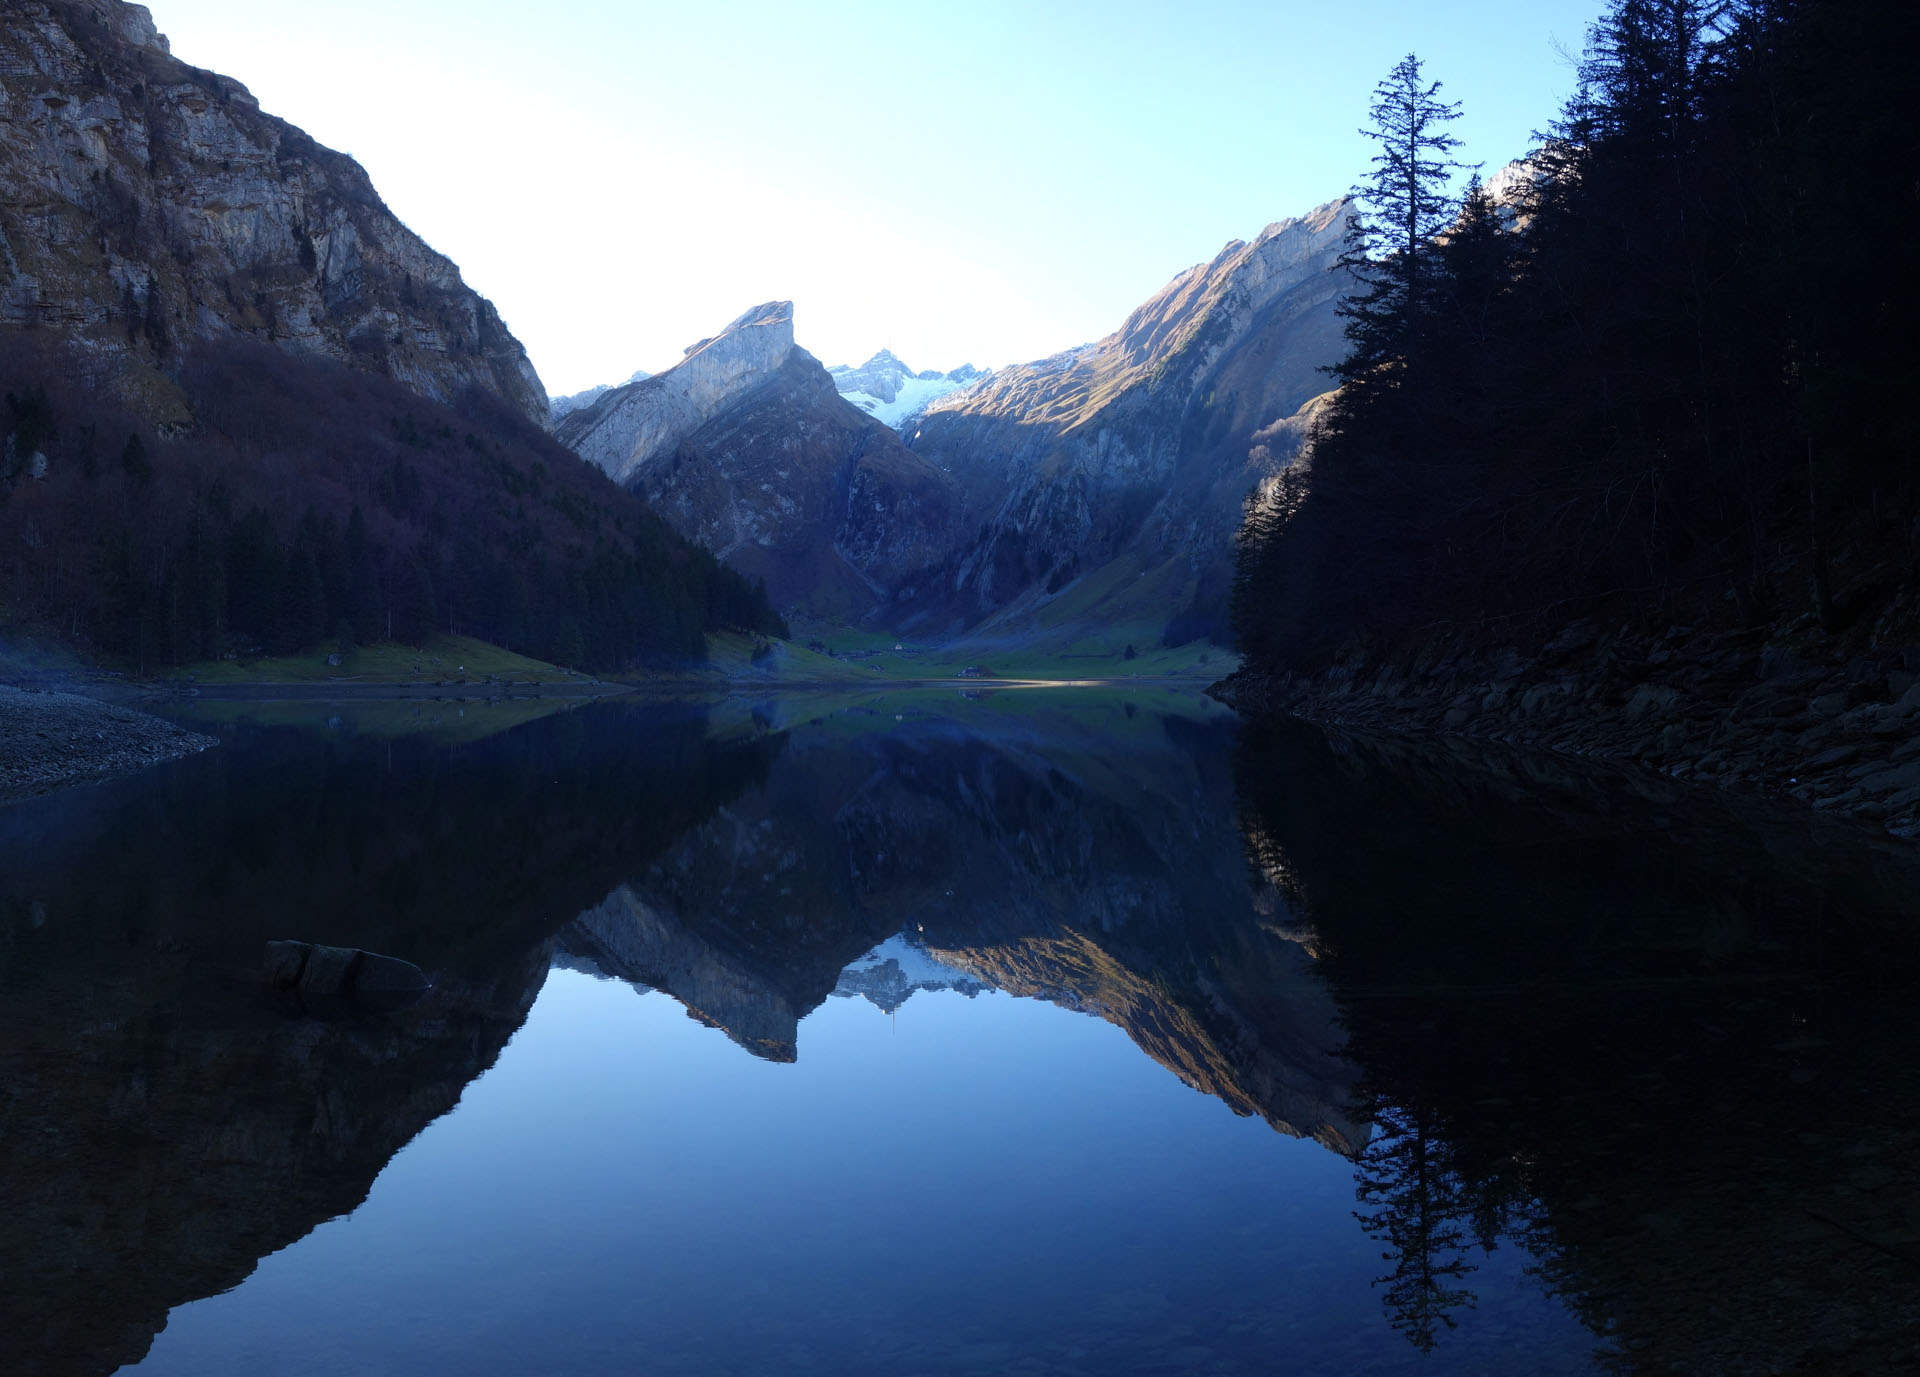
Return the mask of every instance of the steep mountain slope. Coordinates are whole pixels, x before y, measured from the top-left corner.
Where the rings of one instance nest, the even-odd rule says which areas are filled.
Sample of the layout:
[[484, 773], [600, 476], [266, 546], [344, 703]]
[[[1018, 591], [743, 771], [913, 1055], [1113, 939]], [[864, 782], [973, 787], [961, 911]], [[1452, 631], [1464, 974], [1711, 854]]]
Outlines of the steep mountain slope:
[[[1104, 340], [989, 376], [983, 383], [933, 402], [908, 439], [913, 450], [953, 476], [963, 498], [962, 528], [977, 534], [928, 577], [913, 584], [903, 625], [926, 630], [955, 629], [1001, 615], [984, 629], [1032, 624], [1056, 598], [1079, 599], [1075, 614], [1094, 622], [1124, 603], [1127, 616], [1167, 622], [1186, 607], [1181, 623], [1195, 634], [1211, 630], [1224, 608], [1233, 537], [1247, 490], [1290, 460], [1303, 426], [1283, 424], [1327, 386], [1319, 369], [1339, 355], [1342, 335], [1334, 307], [1347, 282], [1335, 269], [1345, 218], [1344, 201], [1268, 227], [1253, 243], [1231, 242], [1214, 260], [1183, 272]], [[1118, 596], [1120, 562], [1129, 580], [1154, 573], [1155, 596], [1145, 602]]]
[[239, 84], [174, 61], [144, 8], [111, 0], [0, 0], [0, 531], [0, 617], [143, 673], [205, 659], [313, 651], [322, 641], [419, 640], [454, 628], [570, 665], [601, 670], [703, 655], [705, 630], [779, 624], [753, 589], [546, 435], [547, 398], [522, 348], [456, 269], [393, 218], [356, 164], [261, 111]]
[[852, 403], [899, 431], [904, 429], [938, 399], [975, 382], [988, 374], [969, 364], [945, 373], [931, 370], [916, 373], [885, 348], [857, 368], [839, 364], [828, 369], [837, 390]]
[[778, 606], [819, 616], [857, 620], [883, 605], [892, 591], [943, 557], [954, 542], [959, 503], [951, 481], [906, 449], [892, 429], [841, 398], [825, 368], [794, 343], [791, 302], [754, 307], [716, 336], [692, 346], [683, 362], [659, 375], [611, 391], [583, 410], [565, 416], [554, 432], [562, 442], [646, 498], [678, 531], [710, 548], [737, 571], [764, 579]]
[[771, 302], [749, 309], [714, 336], [687, 347], [683, 361], [663, 373], [612, 390], [555, 426], [559, 439], [620, 483], [630, 484], [702, 426], [761, 389], [795, 351], [791, 302]]
[[535, 423], [547, 419], [546, 396], [533, 367], [490, 303], [465, 286], [457, 267], [414, 235], [386, 208], [361, 166], [265, 112], [239, 82], [176, 61], [145, 7], [112, 0], [8, 0], [0, 33], [0, 326], [53, 326], [117, 356], [127, 366], [115, 385], [159, 423], [178, 423], [177, 405], [151, 375], [156, 364], [164, 373], [191, 342], [245, 336], [389, 377], [428, 399], [451, 403], [476, 386], [501, 398]]

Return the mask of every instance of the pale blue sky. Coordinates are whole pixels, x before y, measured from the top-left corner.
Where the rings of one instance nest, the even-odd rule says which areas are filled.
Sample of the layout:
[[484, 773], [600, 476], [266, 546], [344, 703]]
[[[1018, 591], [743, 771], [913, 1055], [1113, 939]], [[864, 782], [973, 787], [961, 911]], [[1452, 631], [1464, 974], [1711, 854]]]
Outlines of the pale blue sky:
[[1526, 150], [1529, 132], [1551, 121], [1574, 79], [1558, 47], [1576, 52], [1602, 0], [1347, 0], [1343, 3], [956, 0], [938, 4], [452, 0], [149, 0], [179, 58], [239, 78], [273, 111], [362, 160], [388, 204], [494, 300], [556, 394], [670, 365], [687, 345], [761, 300], [793, 298], [799, 341], [827, 363], [858, 362], [886, 343], [916, 368], [1017, 363], [1101, 336], [1177, 272], [1262, 227], [1339, 195], [1364, 172], [1370, 149], [1358, 135], [1374, 83], [1410, 49], [1464, 106], [1465, 156], [1494, 168]]

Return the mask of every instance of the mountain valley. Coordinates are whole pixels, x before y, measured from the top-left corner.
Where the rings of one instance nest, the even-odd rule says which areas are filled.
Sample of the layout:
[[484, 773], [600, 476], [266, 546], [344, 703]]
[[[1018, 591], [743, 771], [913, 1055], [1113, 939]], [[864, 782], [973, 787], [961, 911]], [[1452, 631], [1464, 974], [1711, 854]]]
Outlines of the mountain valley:
[[1336, 269], [1346, 203], [1333, 201], [1183, 272], [1106, 339], [1036, 362], [998, 370], [916, 374], [885, 349], [861, 366], [823, 370], [794, 342], [792, 303], [771, 303], [744, 314], [666, 373], [606, 392], [557, 420], [556, 437], [646, 498], [679, 529], [743, 572], [766, 580], [782, 610], [820, 622], [863, 622], [925, 639], [1067, 647], [1089, 637], [1101, 644], [1223, 641], [1234, 537], [1247, 494], [1292, 461], [1303, 443], [1341, 338], [1333, 307], [1345, 287]]

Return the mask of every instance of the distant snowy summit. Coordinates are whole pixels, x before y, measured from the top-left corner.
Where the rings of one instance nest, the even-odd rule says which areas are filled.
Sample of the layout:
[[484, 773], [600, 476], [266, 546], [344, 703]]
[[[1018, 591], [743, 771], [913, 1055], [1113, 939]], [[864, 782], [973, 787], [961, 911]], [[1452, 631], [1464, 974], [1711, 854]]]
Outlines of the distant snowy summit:
[[828, 369], [838, 392], [847, 400], [898, 431], [936, 400], [990, 375], [967, 364], [948, 372], [925, 371], [916, 373], [885, 348], [858, 367], [842, 365]]
[[953, 990], [970, 998], [994, 988], [966, 973], [948, 965], [931, 955], [923, 945], [903, 933], [888, 939], [844, 969], [831, 995], [844, 998], [863, 997], [886, 1013], [896, 1012], [915, 992]]
[[638, 370], [622, 384], [611, 385], [601, 384], [577, 393], [559, 397], [549, 397], [551, 422], [556, 425], [567, 414], [589, 406], [601, 396], [617, 387], [641, 381], [653, 375], [645, 370]]

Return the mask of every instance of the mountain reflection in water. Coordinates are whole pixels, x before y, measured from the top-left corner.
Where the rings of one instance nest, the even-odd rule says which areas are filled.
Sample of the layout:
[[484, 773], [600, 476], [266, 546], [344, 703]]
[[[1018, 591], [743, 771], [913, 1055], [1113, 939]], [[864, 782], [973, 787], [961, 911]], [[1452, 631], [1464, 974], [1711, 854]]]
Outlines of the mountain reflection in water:
[[[409, 737], [386, 723], [223, 727], [226, 747], [132, 780], [0, 810], [0, 1167], [10, 1185], [0, 1251], [10, 1372], [300, 1372], [740, 1370], [1114, 1372], [1744, 1370], [1900, 1370], [1914, 1353], [1915, 1207], [1913, 862], [1812, 820], [1548, 763], [1239, 728], [1222, 709], [1168, 692], [764, 703], [749, 711], [602, 703], [504, 729]], [[257, 975], [264, 942], [285, 937], [379, 951], [422, 965], [435, 988], [392, 1014], [315, 1019], [272, 999]]]

